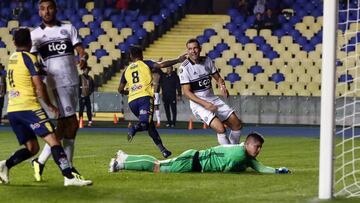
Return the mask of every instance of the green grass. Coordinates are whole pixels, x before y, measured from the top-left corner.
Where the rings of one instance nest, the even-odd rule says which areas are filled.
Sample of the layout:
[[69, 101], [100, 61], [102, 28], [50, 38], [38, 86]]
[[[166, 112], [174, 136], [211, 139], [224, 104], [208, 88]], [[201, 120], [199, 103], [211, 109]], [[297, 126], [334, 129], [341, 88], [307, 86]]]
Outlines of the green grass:
[[[267, 137], [262, 152], [258, 158], [263, 164], [275, 167], [286, 166], [294, 172], [290, 175], [263, 175], [255, 173], [250, 168], [246, 173], [236, 174], [210, 173], [164, 174], [156, 174], [148, 172], [137, 172], [127, 171], [119, 173], [109, 174], [107, 170], [108, 162], [119, 148], [130, 154], [149, 154], [161, 158], [160, 154], [148, 136], [144, 134], [138, 134], [132, 143], [127, 143], [124, 133], [108, 133], [104, 129], [104, 133], [90, 133], [80, 132], [77, 138], [74, 161], [79, 171], [87, 178], [92, 179], [95, 185], [88, 187], [63, 187], [63, 179], [54, 162], [50, 160], [46, 166], [44, 174], [44, 182], [38, 183], [33, 181], [32, 169], [28, 160], [11, 169], [9, 185], [0, 185], [0, 202], [127, 202], [210, 202], [313, 202], [317, 196], [318, 178], [318, 153], [319, 140], [315, 138], [285, 137]], [[165, 145], [176, 155], [190, 148], [202, 149], [216, 145], [216, 138], [212, 136], [194, 135], [162, 135]], [[13, 133], [7, 132], [0, 132], [0, 159], [5, 159], [19, 147]], [[354, 199], [331, 200], [331, 202], [355, 202]]]

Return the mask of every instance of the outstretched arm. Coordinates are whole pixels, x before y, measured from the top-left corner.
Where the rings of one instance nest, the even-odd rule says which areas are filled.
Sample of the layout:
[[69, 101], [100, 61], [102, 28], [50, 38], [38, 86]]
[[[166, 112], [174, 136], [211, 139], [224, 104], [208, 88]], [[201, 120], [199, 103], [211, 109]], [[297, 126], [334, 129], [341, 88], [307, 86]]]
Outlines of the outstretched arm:
[[223, 96], [227, 98], [229, 95], [229, 93], [225, 85], [225, 82], [218, 72], [217, 72], [211, 76], [215, 79], [219, 86], [221, 90]]
[[154, 68], [165, 68], [176, 64], [179, 63], [183, 62], [186, 58], [187, 54], [182, 54], [184, 55], [180, 55], [177, 59], [168, 60], [160, 62], [155, 62], [154, 64]]
[[252, 168], [256, 171], [260, 173], [269, 174], [282, 174], [291, 173], [289, 172], [291, 171], [284, 167], [279, 168], [275, 168], [263, 165], [263, 164], [255, 159], [254, 158], [251, 162], [251, 168]]
[[88, 55], [85, 51], [84, 47], [80, 44], [78, 44], [75, 48], [75, 49], [77, 52], [80, 58], [79, 65], [80, 69], [84, 69], [86, 67], [87, 63]]

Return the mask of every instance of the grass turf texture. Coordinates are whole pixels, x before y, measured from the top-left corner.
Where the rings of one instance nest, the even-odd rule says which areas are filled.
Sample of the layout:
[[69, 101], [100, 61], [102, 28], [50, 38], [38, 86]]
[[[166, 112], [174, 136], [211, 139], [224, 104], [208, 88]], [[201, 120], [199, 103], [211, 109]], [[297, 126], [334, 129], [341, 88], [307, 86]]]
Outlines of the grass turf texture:
[[[44, 181], [40, 183], [34, 182], [32, 169], [30, 165], [30, 161], [26, 161], [10, 170], [10, 185], [0, 185], [0, 202], [127, 202], [313, 202], [317, 195], [318, 179], [318, 152], [319, 140], [315, 138], [287, 137], [267, 137], [262, 152], [258, 158], [263, 164], [275, 167], [285, 166], [290, 168], [294, 173], [290, 175], [263, 175], [255, 173], [250, 168], [247, 172], [238, 174], [212, 173], [199, 173], [171, 174], [127, 171], [119, 173], [108, 173], [108, 164], [110, 159], [119, 148], [130, 154], [149, 154], [161, 159], [160, 154], [148, 136], [142, 133], [136, 136], [132, 143], [127, 143], [125, 133], [108, 133], [104, 129], [104, 133], [96, 133], [80, 132], [77, 138], [74, 161], [77, 168], [85, 177], [93, 180], [94, 185], [89, 187], [64, 187], [62, 176], [51, 158], [46, 166], [44, 173]], [[216, 136], [193, 135], [163, 135], [162, 137], [166, 146], [172, 151], [174, 156], [190, 148], [203, 149], [216, 145]], [[0, 160], [5, 159], [19, 147], [14, 134], [10, 132], [0, 132]], [[331, 202], [357, 202], [353, 199], [331, 200]]]

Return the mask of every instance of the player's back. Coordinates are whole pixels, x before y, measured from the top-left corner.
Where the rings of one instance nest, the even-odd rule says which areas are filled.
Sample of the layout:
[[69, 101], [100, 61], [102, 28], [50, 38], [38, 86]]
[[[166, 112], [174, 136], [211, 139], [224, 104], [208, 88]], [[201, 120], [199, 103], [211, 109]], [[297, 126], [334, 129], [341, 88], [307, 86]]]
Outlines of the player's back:
[[150, 68], [143, 62], [139, 60], [130, 64], [126, 69], [124, 73], [125, 78], [127, 82], [129, 89], [129, 95], [128, 100], [129, 102], [133, 100], [141, 97], [148, 96], [153, 97], [154, 93], [152, 85], [152, 74]]
[[210, 148], [211, 149], [201, 150], [199, 152], [199, 156], [200, 162], [202, 166], [203, 171], [221, 172], [238, 171], [243, 171], [249, 166], [251, 158], [246, 155], [245, 148], [243, 144], [239, 144], [235, 145], [222, 145]]
[[31, 110], [41, 108], [37, 98], [32, 80], [32, 75], [37, 75], [38, 69], [35, 65], [36, 61], [37, 61], [35, 56], [27, 52], [14, 52], [9, 59], [9, 63], [7, 71], [7, 75], [6, 80], [7, 80], [8, 98], [8, 112]]

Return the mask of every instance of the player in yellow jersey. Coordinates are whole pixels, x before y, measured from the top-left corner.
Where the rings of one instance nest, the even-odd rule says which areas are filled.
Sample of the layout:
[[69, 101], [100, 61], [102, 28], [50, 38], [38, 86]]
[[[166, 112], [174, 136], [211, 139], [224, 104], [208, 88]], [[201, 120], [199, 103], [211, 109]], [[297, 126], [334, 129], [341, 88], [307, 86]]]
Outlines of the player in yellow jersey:
[[34, 64], [37, 64], [37, 58], [29, 52], [32, 45], [29, 28], [22, 28], [15, 31], [14, 36], [15, 45], [17, 50], [10, 56], [7, 74], [8, 104], [7, 111], [10, 124], [17, 137], [20, 144], [26, 147], [18, 150], [6, 160], [0, 161], [0, 183], [6, 184], [9, 183], [9, 170], [14, 166], [36, 154], [39, 150], [39, 145], [36, 136], [41, 137], [51, 148], [51, 152], [54, 160], [61, 170], [64, 177], [64, 186], [72, 185], [80, 186], [93, 184], [87, 180], [81, 180], [78, 176], [74, 176], [68, 159], [60, 142], [55, 136], [53, 126], [44, 110], [39, 103], [38, 98], [42, 99], [44, 103], [48, 106], [49, 110], [58, 115], [59, 111], [50, 101], [44, 86], [38, 73], [40, 69]]
[[[164, 157], [166, 158], [170, 156], [171, 152], [166, 149], [163, 145], [160, 137], [153, 122], [154, 98], [154, 91], [152, 81], [152, 73], [151, 69], [156, 68], [164, 68], [181, 62], [185, 60], [185, 54], [176, 59], [172, 60], [164, 61], [160, 63], [149, 61], [143, 61], [143, 56], [141, 47], [134, 46], [130, 48], [130, 59], [132, 63], [125, 69], [121, 78], [118, 91], [122, 94], [128, 95], [128, 100], [129, 106], [134, 115], [139, 119], [139, 123], [129, 128], [128, 136], [128, 140], [131, 141], [137, 132], [143, 131], [147, 130], [150, 136], [161, 152]], [[125, 90], [126, 83], [129, 89]]]

